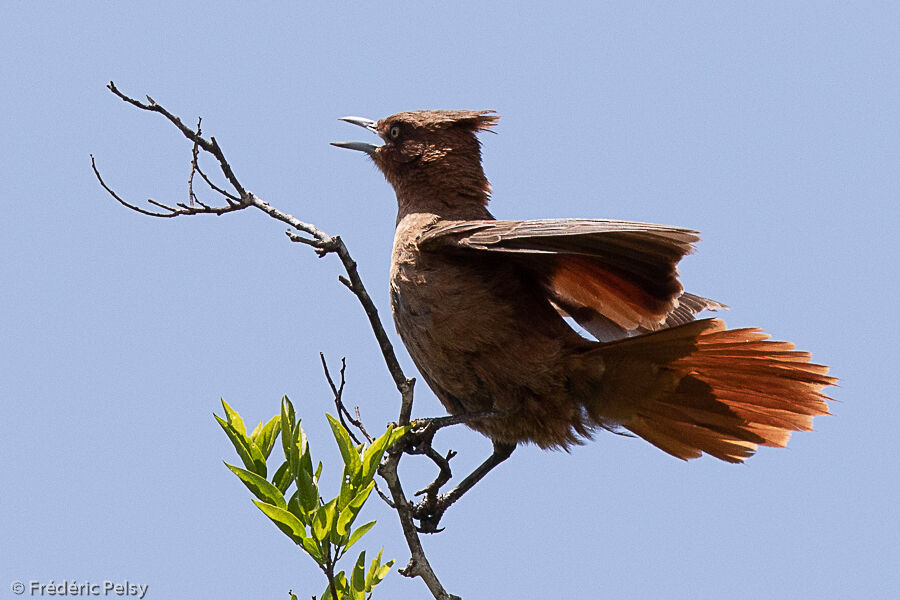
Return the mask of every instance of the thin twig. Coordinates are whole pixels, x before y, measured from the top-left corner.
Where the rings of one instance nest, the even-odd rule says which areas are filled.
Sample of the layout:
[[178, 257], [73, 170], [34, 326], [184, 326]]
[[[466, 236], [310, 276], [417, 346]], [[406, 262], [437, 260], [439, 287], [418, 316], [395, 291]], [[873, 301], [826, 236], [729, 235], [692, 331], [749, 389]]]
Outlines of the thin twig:
[[[198, 169], [198, 161], [199, 147], [197, 142], [195, 139], [192, 149], [191, 169], [189, 175], [188, 186], [190, 206], [193, 206], [196, 200], [199, 203], [193, 188], [193, 184], [194, 176]], [[201, 126], [202, 118], [198, 117], [196, 129], [198, 137], [202, 136]], [[204, 205], [204, 207], [209, 208], [208, 206]]]
[[[252, 206], [293, 228], [286, 232], [292, 241], [313, 247], [319, 257], [336, 253], [346, 274], [338, 279], [355, 295], [365, 311], [387, 367], [401, 396], [398, 425], [410, 425], [415, 379], [405, 376], [373, 302], [360, 278], [356, 264], [342, 240], [273, 207], [250, 192], [239, 181], [215, 137], [203, 138], [199, 120], [195, 130], [187, 126], [179, 118], [148, 96], [144, 102], [125, 95], [111, 81], [107, 86], [111, 92], [124, 101], [142, 110], [161, 114], [192, 142], [192, 162], [189, 180], [189, 204], [177, 203], [173, 206], [150, 199], [148, 203], [164, 212], [146, 209], [124, 200], [101, 177], [93, 156], [91, 160], [92, 169], [100, 184], [116, 201], [130, 209], [147, 216], [170, 218], [184, 215], [205, 214], [222, 215]], [[396, 509], [411, 555], [410, 562], [399, 572], [410, 577], [421, 577], [437, 600], [458, 600], [444, 589], [425, 556], [414, 519], [419, 519], [425, 527], [435, 525], [447, 508], [494, 466], [509, 456], [511, 450], [500, 450], [496, 447], [493, 455], [449, 493], [439, 496], [438, 492], [450, 479], [449, 461], [453, 456], [452, 450], [442, 457], [431, 445], [434, 433], [444, 427], [492, 415], [486, 413], [416, 421], [416, 431], [407, 435], [389, 450], [379, 472], [388, 484], [392, 502], [379, 490], [383, 498]], [[400, 460], [407, 449], [427, 455], [439, 468], [439, 474], [425, 491], [426, 498], [436, 511], [425, 510], [421, 503], [414, 507], [406, 498], [397, 471]], [[355, 420], [343, 406], [344, 361], [340, 372], [341, 383], [336, 385], [322, 356], [322, 360], [328, 381], [333, 391], [342, 423], [347, 427], [345, 419], [355, 426], [368, 440], [372, 439], [363, 426], [357, 406]], [[200, 150], [213, 156], [233, 192], [215, 184], [199, 165]], [[200, 202], [193, 189], [195, 172], [199, 174], [209, 188], [224, 199], [225, 206], [216, 206]]]
[[237, 203], [222, 207], [211, 207], [201, 204], [201, 208], [192, 207], [178, 208], [174, 208], [149, 198], [147, 202], [168, 212], [162, 213], [148, 210], [128, 202], [118, 195], [102, 178], [96, 165], [95, 158], [91, 154], [91, 164], [93, 171], [101, 186], [116, 200], [121, 204], [132, 210], [145, 215], [154, 217], [169, 218], [183, 215], [204, 214], [212, 214], [219, 215], [247, 208], [248, 204], [243, 204]]
[[[360, 445], [361, 441], [356, 436], [353, 430], [348, 426], [347, 421], [348, 419], [354, 426], [358, 427], [344, 405], [342, 398], [343, 391], [345, 384], [345, 378], [346, 360], [343, 356], [341, 360], [340, 379], [340, 385], [336, 386], [331, 374], [325, 358], [324, 353], [320, 352], [320, 359], [327, 382], [332, 391], [335, 405], [340, 423], [347, 432], [356, 445]], [[367, 441], [371, 443], [371, 438]], [[345, 414], [347, 418], [345, 421]]]
[[[346, 361], [344, 356], [341, 360], [340, 379], [340, 384], [336, 385], [331, 375], [330, 371], [323, 353], [320, 352], [320, 357], [326, 379], [331, 389], [334, 396], [334, 401], [341, 424], [353, 440], [355, 444], [359, 445], [360, 441], [355, 435], [352, 429], [348, 426], [347, 421], [363, 434], [370, 445], [374, 440], [368, 433], [363, 424], [359, 411], [359, 407], [355, 407], [356, 419], [351, 416], [347, 410], [343, 402], [343, 393], [345, 382]], [[375, 481], [375, 489], [378, 494], [387, 505], [393, 509], [396, 508], [393, 502]]]
[[155, 112], [161, 114], [180, 130], [185, 137], [196, 143], [205, 151], [213, 155], [218, 161], [225, 177], [238, 193], [239, 197], [243, 198], [247, 193], [234, 174], [232, 170], [214, 137], [206, 140], [195, 131], [184, 125], [180, 118], [170, 112], [162, 106], [158, 104], [148, 95], [146, 103], [130, 97], [120, 92], [111, 80], [107, 87], [114, 94], [124, 101], [146, 111]]
[[196, 170], [201, 176], [207, 185], [214, 191], [225, 197], [230, 204], [239, 203], [241, 199], [221, 188], [211, 181], [210, 179], [198, 164]]
[[94, 172], [104, 189], [123, 205], [142, 214], [150, 216], [169, 218], [182, 215], [199, 214], [215, 214], [219, 215], [253, 206], [298, 231], [310, 235], [311, 239], [289, 232], [290, 240], [313, 246], [321, 257], [333, 252], [340, 259], [347, 275], [348, 288], [358, 298], [366, 313], [389, 371], [401, 396], [400, 426], [409, 424], [411, 411], [414, 380], [405, 376], [381, 322], [376, 308], [359, 276], [356, 264], [343, 241], [337, 236], [330, 236], [312, 224], [304, 222], [271, 206], [246, 189], [238, 179], [215, 138], [204, 139], [199, 130], [192, 129], [184, 124], [181, 119], [148, 96], [146, 103], [126, 95], [111, 82], [107, 86], [111, 92], [124, 101], [142, 110], [161, 114], [195, 145], [215, 158], [223, 174], [237, 194], [232, 194], [214, 185], [202, 171], [198, 171], [210, 187], [228, 200], [228, 205], [223, 207], [188, 207], [174, 208], [154, 201], [153, 204], [168, 212], [162, 213], [146, 210], [124, 200], [103, 181], [92, 157], [92, 165]]
[[[414, 496], [425, 496], [413, 509], [414, 515], [434, 515], [439, 510], [440, 500], [439, 491], [452, 477], [452, 471], [450, 467], [450, 461], [457, 453], [452, 450], [448, 450], [447, 455], [443, 456], [429, 444], [424, 449], [424, 454], [438, 466], [439, 472], [436, 478], [427, 486], [421, 490], [417, 491]], [[421, 524], [425, 521], [419, 516], [420, 526], [416, 529], [421, 533], [439, 533], [444, 529], [437, 527], [440, 517], [426, 526]], [[442, 516], [445, 509], [439, 511]]]
[[374, 438], [369, 434], [364, 425], [361, 417], [360, 410], [358, 406], [356, 406], [354, 411], [356, 416], [354, 423], [358, 427], [365, 438], [371, 443]]
[[428, 496], [413, 508], [413, 516], [421, 522], [418, 531], [424, 533], [437, 533], [441, 531], [437, 526], [446, 510], [489, 473], [494, 468], [509, 458], [515, 449], [515, 445], [505, 444], [494, 442], [494, 448], [493, 453], [455, 487], [449, 492], [440, 496], [435, 499]]

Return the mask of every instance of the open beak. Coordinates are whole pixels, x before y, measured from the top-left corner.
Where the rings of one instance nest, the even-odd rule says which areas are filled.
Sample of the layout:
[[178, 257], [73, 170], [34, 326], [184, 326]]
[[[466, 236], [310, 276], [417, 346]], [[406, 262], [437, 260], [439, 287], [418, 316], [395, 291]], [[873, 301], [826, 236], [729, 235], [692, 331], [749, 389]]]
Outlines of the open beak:
[[[331, 142], [332, 146], [365, 152], [370, 155], [374, 155], [380, 146], [362, 142]], [[377, 134], [377, 122], [363, 117], [348, 116], [338, 119], [346, 122], [363, 127]]]

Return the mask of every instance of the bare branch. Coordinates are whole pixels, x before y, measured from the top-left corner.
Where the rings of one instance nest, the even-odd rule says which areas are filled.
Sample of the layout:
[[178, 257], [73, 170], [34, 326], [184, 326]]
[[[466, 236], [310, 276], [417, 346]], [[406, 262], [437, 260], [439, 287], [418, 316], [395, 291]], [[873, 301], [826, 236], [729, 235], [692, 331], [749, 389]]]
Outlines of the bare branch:
[[[416, 492], [415, 496], [426, 496], [414, 507], [413, 514], [418, 515], [424, 514], [433, 515], [438, 509], [440, 488], [444, 486], [452, 477], [452, 471], [450, 467], [450, 461], [457, 453], [452, 450], [448, 450], [447, 455], [443, 456], [439, 453], [429, 444], [424, 450], [424, 454], [430, 458], [439, 468], [439, 474], [428, 486]], [[421, 533], [439, 533], [443, 528], [438, 529], [436, 521], [427, 527], [420, 526], [416, 529]]]
[[437, 533], [442, 530], [437, 527], [440, 520], [447, 509], [489, 473], [494, 468], [511, 456], [516, 446], [494, 442], [494, 449], [492, 454], [480, 465], [449, 492], [435, 498], [436, 490], [426, 488], [426, 497], [412, 509], [413, 516], [421, 521], [418, 531], [424, 533]]
[[273, 207], [245, 189], [234, 173], [215, 137], [203, 138], [199, 129], [195, 130], [188, 127], [175, 115], [148, 96], [146, 103], [126, 95], [111, 82], [107, 86], [111, 92], [124, 101], [143, 110], [161, 114], [197, 147], [210, 154], [216, 159], [225, 177], [238, 194], [234, 196], [214, 185], [198, 166], [197, 170], [210, 187], [228, 200], [228, 207], [210, 207], [201, 203], [200, 207], [179, 205], [175, 208], [154, 201], [151, 203], [167, 212], [148, 211], [124, 200], [103, 181], [92, 159], [92, 166], [97, 177], [104, 189], [123, 205], [142, 214], [158, 217], [170, 217], [198, 214], [214, 214], [219, 215], [253, 206], [261, 210], [270, 216], [287, 224], [295, 230], [311, 236], [307, 238], [288, 231], [291, 240], [312, 246], [320, 257], [333, 253], [339, 257], [347, 274], [348, 289], [357, 296], [367, 315], [389, 371], [402, 398], [399, 425], [409, 424], [411, 413], [413, 380], [405, 376], [379, 317], [378, 312], [358, 274], [356, 262], [352, 258], [344, 242], [338, 237], [330, 236], [313, 225], [302, 221]]
[[224, 197], [232, 203], [236, 203], [240, 202], [240, 198], [231, 194], [213, 183], [198, 164], [197, 165], [196, 170], [201, 176], [205, 182], [211, 189]]
[[156, 103], [151, 97], [147, 96], [147, 104], [126, 95], [119, 91], [112, 80], [107, 86], [110, 91], [124, 101], [143, 110], [161, 114], [180, 130], [184, 136], [198, 145], [206, 152], [210, 153], [218, 160], [223, 173], [228, 181], [238, 193], [239, 197], [243, 198], [248, 194], [234, 174], [232, 170], [214, 137], [206, 140], [196, 131], [184, 125], [180, 118], [170, 112], [162, 106]]
[[393, 448], [389, 451], [388, 458], [379, 469], [379, 473], [387, 483], [397, 512], [400, 520], [402, 530], [411, 554], [408, 564], [398, 571], [406, 577], [421, 577], [436, 600], [460, 600], [458, 596], [448, 593], [436, 576], [426, 556], [416, 527], [413, 520], [413, 509], [406, 497], [397, 472], [399, 461], [403, 454], [403, 449]]
[[[323, 353], [320, 351], [320, 359], [327, 382], [333, 393], [335, 406], [338, 413], [338, 417], [341, 424], [356, 445], [362, 444], [356, 436], [353, 430], [347, 425], [347, 419], [358, 429], [360, 424], [351, 417], [344, 404], [342, 398], [343, 391], [345, 384], [345, 378], [346, 360], [343, 356], [341, 360], [340, 379], [339, 387], [336, 385], [332, 377]], [[367, 441], [371, 443], [373, 439], [369, 438]]]
[[356, 416], [355, 422], [365, 438], [371, 442], [374, 438], [370, 435], [363, 424], [361, 415], [360, 410], [358, 406], [356, 406], [354, 411]]
[[[334, 253], [342, 263], [346, 274], [338, 278], [357, 298], [364, 309], [386, 365], [401, 396], [401, 403], [398, 422], [400, 426], [410, 425], [415, 379], [405, 376], [375, 306], [358, 273], [357, 267], [341, 237], [329, 235], [317, 228], [271, 206], [246, 189], [237, 178], [215, 137], [203, 138], [199, 118], [195, 129], [186, 126], [181, 119], [148, 96], [146, 102], [124, 95], [111, 81], [107, 88], [122, 100], [142, 110], [160, 114], [178, 129], [192, 144], [191, 171], [188, 182], [188, 203], [167, 204], [150, 199], [148, 203], [161, 211], [149, 210], [124, 200], [102, 178], [92, 155], [91, 159], [92, 169], [100, 184], [116, 201], [130, 209], [148, 216], [167, 218], [185, 215], [204, 214], [220, 215], [253, 207], [286, 224], [292, 229], [286, 232], [291, 241], [311, 246], [320, 258]], [[427, 560], [419, 538], [419, 532], [438, 532], [437, 524], [446, 509], [492, 469], [512, 453], [512, 447], [495, 445], [494, 453], [478, 468], [447, 494], [440, 495], [439, 490], [453, 477], [448, 463], [455, 453], [449, 450], [445, 457], [431, 447], [434, 435], [440, 428], [495, 414], [482, 413], [474, 415], [466, 415], [417, 420], [413, 430], [389, 450], [379, 472], [387, 483], [392, 501], [379, 489], [379, 494], [397, 511], [411, 555], [410, 562], [399, 572], [409, 577], [421, 577], [437, 600], [454, 600], [458, 598], [445, 590]], [[421, 492], [426, 498], [414, 506], [407, 500], [397, 473], [399, 462], [405, 452], [422, 454], [428, 457], [438, 466], [439, 472], [435, 480]], [[334, 382], [323, 355], [321, 357], [326, 378], [333, 393], [341, 422], [349, 433], [348, 423], [357, 429], [371, 442], [371, 437], [365, 429], [357, 406], [354, 419], [343, 404], [345, 362], [342, 358], [339, 385]], [[232, 191], [215, 184], [200, 166], [200, 150], [214, 158]], [[194, 191], [195, 174], [199, 174], [208, 188], [225, 200], [225, 206], [217, 206], [201, 202]], [[421, 523], [421, 529], [414, 524], [417, 518]]]
[[[188, 186], [190, 205], [193, 206], [197, 198], [193, 188], [193, 184], [194, 176], [198, 169], [198, 159], [199, 147], [197, 142], [195, 141], [192, 147], [192, 151], [191, 168], [188, 181]], [[202, 135], [201, 126], [202, 118], [198, 117], [198, 120], [196, 129], [198, 136]]]
[[202, 214], [214, 214], [219, 215], [246, 208], [249, 205], [235, 204], [224, 207], [211, 207], [201, 204], [201, 208], [190, 207], [180, 208], [175, 208], [148, 198], [148, 203], [158, 207], [167, 212], [157, 212], [145, 209], [131, 203], [125, 200], [114, 191], [102, 178], [96, 165], [95, 158], [91, 154], [91, 165], [94, 173], [101, 186], [116, 200], [121, 204], [134, 211], [149, 216], [156, 217], [169, 218], [183, 215]]

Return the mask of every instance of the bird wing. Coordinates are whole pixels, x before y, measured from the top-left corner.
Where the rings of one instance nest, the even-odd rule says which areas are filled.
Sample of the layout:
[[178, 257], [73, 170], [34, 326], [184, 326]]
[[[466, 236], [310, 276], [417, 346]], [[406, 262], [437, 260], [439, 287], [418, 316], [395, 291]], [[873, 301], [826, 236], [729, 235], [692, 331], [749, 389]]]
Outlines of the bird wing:
[[693, 243], [700, 239], [696, 231], [677, 227], [626, 221], [582, 219], [545, 219], [524, 221], [439, 221], [425, 230], [419, 239], [419, 247], [424, 250], [453, 248], [463, 251], [477, 251], [509, 254], [537, 275], [549, 298], [563, 315], [570, 316], [602, 341], [627, 337], [629, 332], [650, 331], [689, 321], [697, 311], [724, 307], [714, 301], [683, 292], [676, 266], [682, 257], [693, 250]]

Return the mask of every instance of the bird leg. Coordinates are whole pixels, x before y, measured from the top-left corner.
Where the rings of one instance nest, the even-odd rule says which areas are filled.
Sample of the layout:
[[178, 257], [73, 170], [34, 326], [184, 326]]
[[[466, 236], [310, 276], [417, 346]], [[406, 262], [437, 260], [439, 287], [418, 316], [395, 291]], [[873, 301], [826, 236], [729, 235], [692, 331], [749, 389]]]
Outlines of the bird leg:
[[511, 456], [516, 446], [512, 444], [506, 444], [493, 441], [493, 453], [455, 487], [447, 493], [438, 495], [437, 491], [449, 478], [449, 460], [454, 455], [450, 453], [445, 460], [438, 452], [432, 451], [443, 464], [427, 453], [441, 468], [441, 473], [433, 483], [415, 495], [425, 494], [425, 498], [413, 507], [413, 516], [421, 522], [417, 530], [422, 533], [437, 533], [441, 531], [437, 526], [445, 511], [493, 469]]

